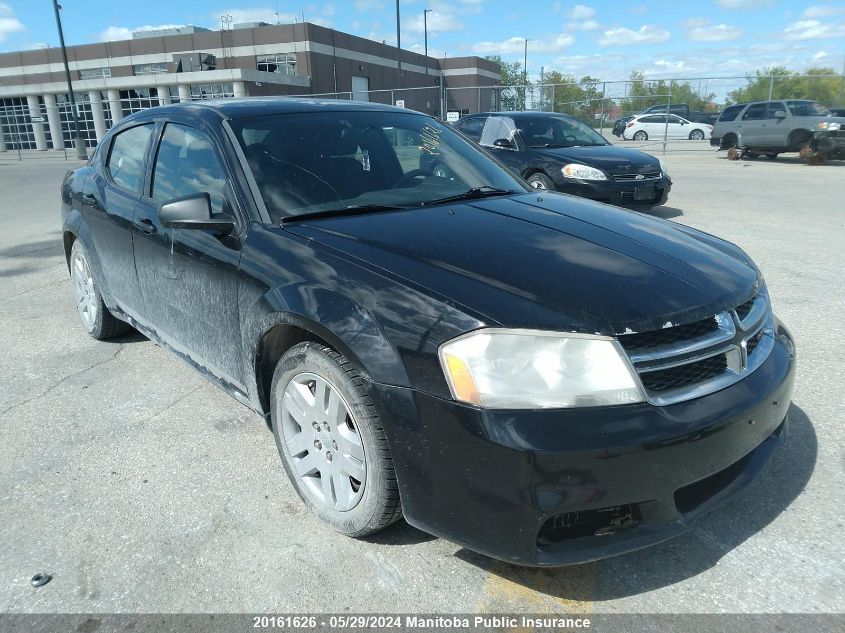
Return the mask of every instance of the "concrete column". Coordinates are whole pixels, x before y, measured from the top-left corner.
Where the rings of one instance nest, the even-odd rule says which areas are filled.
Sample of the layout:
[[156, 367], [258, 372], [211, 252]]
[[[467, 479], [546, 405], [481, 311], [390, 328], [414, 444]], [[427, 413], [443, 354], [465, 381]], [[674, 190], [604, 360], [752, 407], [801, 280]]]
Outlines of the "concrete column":
[[246, 91], [244, 82], [240, 81], [234, 81], [233, 85], [234, 98], [246, 97]]
[[191, 96], [190, 85], [186, 84], [178, 84], [178, 91], [180, 102], [182, 101], [187, 102], [191, 101]]
[[158, 86], [157, 89], [160, 105], [166, 105], [172, 103], [169, 86]]
[[[37, 150], [42, 151], [47, 150], [46, 136], [43, 123], [33, 122], [31, 124], [33, 129]], [[43, 113], [41, 111], [40, 105], [37, 96], [28, 96], [27, 101], [29, 113], [31, 118], [42, 117]]]
[[98, 90], [88, 92], [89, 93], [92, 115], [97, 141], [100, 142], [107, 131], [104, 113], [101, 92]]
[[64, 140], [62, 130], [61, 119], [57, 103], [56, 95], [51, 94], [43, 94], [45, 108], [47, 112], [48, 123], [52, 140], [53, 149], [58, 150], [64, 150]]
[[107, 92], [108, 103], [113, 123], [114, 125], [123, 118], [121, 107], [119, 90], [109, 89]]
[[7, 150], [5, 139], [5, 130], [0, 120], [0, 152], [6, 152]]

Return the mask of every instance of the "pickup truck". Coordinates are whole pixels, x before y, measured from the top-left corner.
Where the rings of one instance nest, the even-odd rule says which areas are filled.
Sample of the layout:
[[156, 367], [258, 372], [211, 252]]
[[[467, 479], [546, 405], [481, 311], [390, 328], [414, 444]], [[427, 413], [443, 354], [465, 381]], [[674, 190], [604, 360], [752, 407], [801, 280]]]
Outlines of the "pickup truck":
[[721, 113], [711, 134], [711, 145], [720, 149], [736, 149], [743, 155], [753, 158], [763, 154], [773, 158], [781, 153], [800, 152], [808, 147], [812, 154], [818, 154], [825, 158], [834, 158], [845, 155], [845, 117], [835, 117], [823, 106], [814, 101], [793, 99], [755, 102], [729, 106]]

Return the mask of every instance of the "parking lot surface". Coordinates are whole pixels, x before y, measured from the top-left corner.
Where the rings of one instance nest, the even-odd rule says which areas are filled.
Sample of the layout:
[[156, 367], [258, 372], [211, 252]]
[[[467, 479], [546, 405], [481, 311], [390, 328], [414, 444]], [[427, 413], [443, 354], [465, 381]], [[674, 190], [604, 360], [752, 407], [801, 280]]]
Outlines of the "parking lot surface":
[[[652, 213], [722, 236], [744, 247], [764, 271], [776, 312], [793, 331], [800, 354], [789, 440], [753, 485], [699, 522], [691, 532], [663, 545], [600, 562], [556, 570], [523, 569], [498, 562], [400, 524], [363, 543], [339, 535], [307, 512], [284, 475], [272, 438], [263, 421], [140, 334], [105, 343], [89, 339], [78, 322], [61, 244], [58, 191], [62, 173], [73, 164], [56, 158], [0, 162], [0, 372], [3, 388], [0, 392], [0, 611], [29, 612], [496, 612], [841, 612], [845, 603], [845, 553], [842, 395], [845, 390], [845, 286], [843, 279], [845, 162], [810, 168], [794, 157], [729, 162], [722, 155], [704, 151], [670, 153], [665, 157], [675, 184], [668, 205]], [[36, 590], [28, 581], [38, 571], [54, 575], [52, 582]]]

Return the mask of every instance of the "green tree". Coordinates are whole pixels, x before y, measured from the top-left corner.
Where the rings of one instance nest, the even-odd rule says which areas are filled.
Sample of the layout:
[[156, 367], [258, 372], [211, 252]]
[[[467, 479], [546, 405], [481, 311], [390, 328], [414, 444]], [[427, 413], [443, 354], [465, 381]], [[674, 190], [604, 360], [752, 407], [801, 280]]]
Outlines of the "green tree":
[[803, 73], [776, 66], [757, 71], [746, 79], [748, 85], [729, 92], [727, 96], [727, 103], [737, 103], [769, 99], [770, 91], [772, 99], [813, 99], [831, 107], [845, 101], [845, 82], [832, 68], [809, 68]]
[[526, 78], [522, 65], [519, 61], [505, 62], [500, 55], [488, 55], [483, 58], [499, 65], [501, 78], [500, 85], [511, 90], [501, 90], [500, 110], [524, 110], [527, 106], [527, 96], [526, 89], [532, 85], [532, 80]]

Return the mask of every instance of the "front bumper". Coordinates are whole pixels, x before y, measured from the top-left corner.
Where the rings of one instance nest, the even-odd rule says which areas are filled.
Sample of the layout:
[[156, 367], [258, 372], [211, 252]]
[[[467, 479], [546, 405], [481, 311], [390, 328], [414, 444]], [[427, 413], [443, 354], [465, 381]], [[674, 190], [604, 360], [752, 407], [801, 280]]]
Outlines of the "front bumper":
[[[766, 362], [742, 381], [705, 397], [660, 408], [647, 404], [577, 410], [487, 411], [404, 388], [374, 385], [385, 418], [406, 521], [423, 530], [503, 561], [530, 566], [568, 565], [609, 557], [664, 541], [688, 529], [696, 519], [753, 480], [785, 436], [795, 364], [788, 347], [779, 338]], [[781, 326], [778, 335], [790, 337]]]
[[845, 130], [836, 130], [834, 131], [818, 131], [814, 132], [811, 144], [812, 149], [817, 152], [827, 155], [835, 154], [841, 156], [845, 155]]
[[[570, 179], [555, 181], [555, 187], [557, 191], [619, 206], [638, 208], [647, 208], [666, 204], [672, 184], [670, 178], [664, 176], [657, 180], [649, 181], [635, 181], [617, 182], [612, 180], [602, 181], [589, 181]], [[636, 199], [635, 190], [640, 188], [653, 188], [653, 194], [645, 199]]]

